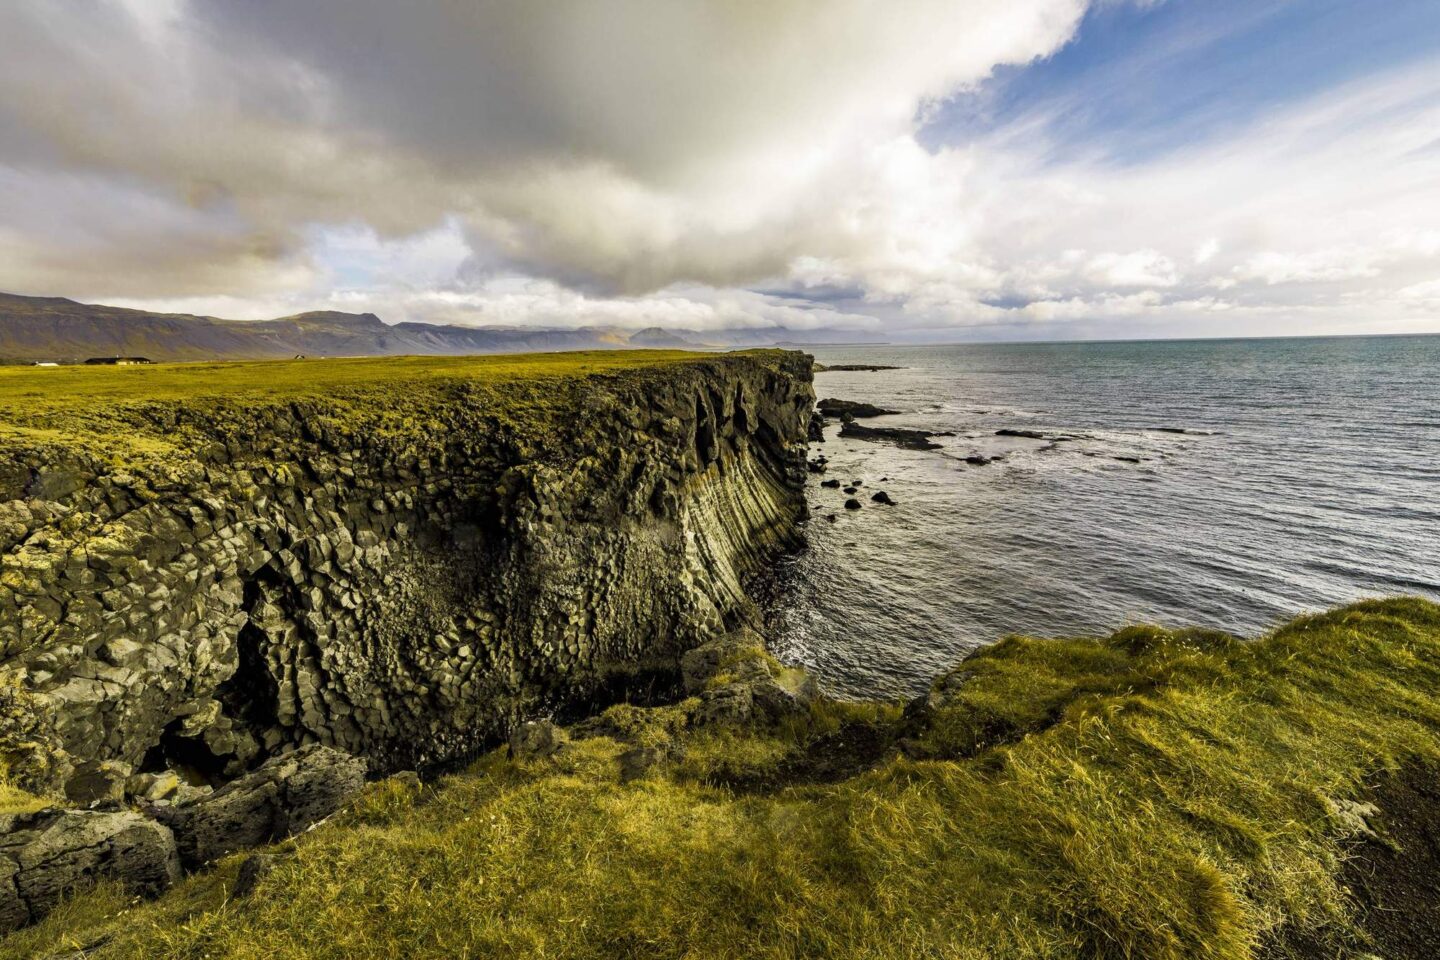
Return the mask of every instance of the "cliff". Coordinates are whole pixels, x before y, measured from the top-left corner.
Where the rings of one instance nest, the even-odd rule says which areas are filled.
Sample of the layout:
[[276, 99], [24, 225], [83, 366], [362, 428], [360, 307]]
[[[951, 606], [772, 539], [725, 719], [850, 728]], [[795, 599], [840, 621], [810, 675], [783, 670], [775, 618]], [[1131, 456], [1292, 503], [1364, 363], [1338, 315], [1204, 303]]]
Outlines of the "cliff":
[[661, 352], [451, 360], [417, 359], [0, 371], [0, 659], [32, 701], [30, 734], [7, 757], [12, 775], [35, 790], [63, 786], [76, 802], [116, 795], [136, 772], [180, 769], [193, 779], [225, 780], [292, 746], [319, 743], [363, 756], [379, 771], [464, 757], [531, 712], [592, 701], [646, 672], [674, 673], [680, 654], [746, 621], [753, 614], [743, 586], [774, 551], [791, 542], [803, 509], [803, 446], [813, 397], [808, 356], [773, 351], [711, 357]]

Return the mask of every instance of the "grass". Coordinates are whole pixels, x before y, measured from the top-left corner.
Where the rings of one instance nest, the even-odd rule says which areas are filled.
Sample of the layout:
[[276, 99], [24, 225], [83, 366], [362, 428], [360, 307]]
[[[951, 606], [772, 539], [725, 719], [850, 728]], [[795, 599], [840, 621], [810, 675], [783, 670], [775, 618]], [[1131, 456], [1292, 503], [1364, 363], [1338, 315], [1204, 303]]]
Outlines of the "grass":
[[672, 350], [619, 350], [557, 353], [493, 355], [462, 357], [402, 357], [199, 363], [171, 363], [135, 366], [0, 367], [0, 416], [6, 419], [118, 403], [230, 398], [303, 399], [358, 392], [367, 394], [391, 384], [423, 388], [427, 383], [468, 380], [495, 382], [523, 379], [570, 378], [696, 360], [708, 355]]
[[[1286, 926], [1336, 941], [1355, 934], [1348, 896], [1336, 879], [1347, 828], [1333, 801], [1359, 796], [1366, 777], [1413, 759], [1435, 760], [1440, 719], [1440, 606], [1416, 598], [1366, 602], [1290, 623], [1250, 643], [1208, 632], [1132, 628], [1102, 639], [1012, 639], [971, 657], [937, 691], [931, 722], [921, 727], [882, 706], [821, 704], [810, 723], [764, 732], [687, 730], [684, 704], [650, 711], [617, 707], [557, 759], [517, 764], [497, 751], [464, 773], [419, 790], [394, 780], [377, 784], [345, 815], [278, 850], [284, 856], [249, 898], [229, 898], [238, 860], [225, 862], [152, 903], [136, 903], [112, 885], [82, 896], [41, 924], [0, 942], [0, 957], [33, 957], [95, 945], [92, 958], [387, 958], [398, 957], [653, 958], [1245, 958], [1268, 942], [1271, 957], [1284, 955], [1273, 933]], [[772, 767], [842, 721], [885, 725], [905, 747], [875, 769], [842, 782], [741, 795], [711, 786], [713, 772]], [[676, 759], [648, 779], [619, 783], [617, 758], [632, 742], [677, 743]]]
[[[67, 449], [124, 463], [188, 456], [218, 436], [251, 436], [270, 427], [268, 412], [302, 403], [342, 430], [410, 438], [425, 432], [444, 434], [457, 397], [478, 413], [500, 416], [517, 428], [539, 430], [576, 409], [574, 394], [596, 378], [636, 378], [679, 365], [726, 362], [725, 356], [668, 350], [621, 350], [461, 357], [404, 357], [39, 368], [0, 366], [0, 445], [17, 450], [42, 450], [50, 456]], [[764, 359], [775, 351], [750, 351], [745, 355]]]

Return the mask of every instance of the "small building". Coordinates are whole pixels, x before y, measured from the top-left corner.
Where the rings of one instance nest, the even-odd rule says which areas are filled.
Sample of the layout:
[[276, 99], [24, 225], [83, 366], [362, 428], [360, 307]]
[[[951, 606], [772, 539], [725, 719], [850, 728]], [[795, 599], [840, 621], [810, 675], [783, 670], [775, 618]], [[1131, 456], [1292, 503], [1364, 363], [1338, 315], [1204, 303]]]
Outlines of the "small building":
[[120, 357], [103, 357], [89, 358], [84, 362], [88, 365], [129, 365], [150, 364], [154, 362], [148, 358], [140, 357]]

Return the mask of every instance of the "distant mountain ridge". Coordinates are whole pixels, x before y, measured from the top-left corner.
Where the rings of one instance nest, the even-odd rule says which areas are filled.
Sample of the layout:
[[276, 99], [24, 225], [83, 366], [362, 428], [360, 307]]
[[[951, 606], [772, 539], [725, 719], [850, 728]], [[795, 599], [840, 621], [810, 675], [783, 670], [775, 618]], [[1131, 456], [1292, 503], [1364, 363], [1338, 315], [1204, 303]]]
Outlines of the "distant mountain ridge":
[[652, 327], [633, 332], [606, 325], [573, 329], [439, 325], [414, 322], [387, 324], [374, 314], [315, 311], [270, 320], [241, 321], [186, 314], [167, 314], [112, 306], [85, 304], [62, 297], [35, 297], [0, 293], [0, 362], [71, 361], [113, 356], [142, 357], [157, 361], [227, 360], [338, 356], [433, 355], [639, 348], [703, 349], [768, 346], [801, 338], [831, 339], [854, 335], [825, 330], [803, 332], [780, 326], [698, 332]]
[[108, 306], [83, 304], [64, 298], [41, 298], [0, 293], [0, 359], [26, 361], [77, 360], [98, 356], [143, 356], [154, 360], [267, 359], [305, 356], [369, 356], [409, 354], [433, 355], [629, 347], [627, 334], [607, 328], [560, 330], [443, 326], [415, 323], [386, 324], [375, 315], [320, 311], [263, 321], [238, 321], [183, 314], [165, 314]]

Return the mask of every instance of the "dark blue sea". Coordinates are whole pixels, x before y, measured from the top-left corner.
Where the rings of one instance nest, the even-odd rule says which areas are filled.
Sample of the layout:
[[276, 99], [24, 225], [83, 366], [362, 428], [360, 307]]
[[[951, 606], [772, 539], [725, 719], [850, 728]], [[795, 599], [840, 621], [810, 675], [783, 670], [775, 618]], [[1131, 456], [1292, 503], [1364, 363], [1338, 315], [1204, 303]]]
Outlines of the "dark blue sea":
[[[898, 413], [863, 423], [952, 432], [939, 451], [919, 452], [837, 437], [838, 423], [826, 430], [827, 474], [810, 478], [807, 547], [783, 562], [769, 613], [776, 653], [810, 668], [832, 694], [859, 696], [912, 695], [971, 650], [1008, 634], [1065, 635], [1104, 633], [1135, 622], [1216, 627], [1252, 636], [1294, 615], [1367, 596], [1412, 593], [1440, 598], [1440, 336], [1418, 336], [811, 349], [820, 363], [895, 364], [901, 371], [817, 373], [818, 396], [873, 402]], [[842, 510], [846, 494], [818, 486], [826, 478], [862, 481], [862, 511]], [[894, 508], [874, 505], [868, 495], [882, 488], [898, 503]], [[996, 436], [1004, 429], [1038, 432], [1044, 439]], [[971, 455], [1000, 458], [984, 466], [964, 462]]]

